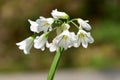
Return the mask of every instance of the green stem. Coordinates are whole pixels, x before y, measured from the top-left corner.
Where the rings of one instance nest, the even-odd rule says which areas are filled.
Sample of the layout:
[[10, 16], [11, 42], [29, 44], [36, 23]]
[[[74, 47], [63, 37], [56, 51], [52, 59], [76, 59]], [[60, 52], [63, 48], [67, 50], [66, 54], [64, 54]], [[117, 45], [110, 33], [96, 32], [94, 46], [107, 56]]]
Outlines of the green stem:
[[76, 25], [72, 20], [71, 22], [75, 27], [79, 29], [78, 25]]
[[53, 80], [54, 78], [55, 73], [59, 62], [64, 49], [60, 47], [59, 47], [57, 51], [53, 61], [48, 75], [48, 79], [46, 80]]
[[73, 18], [75, 19], [71, 19], [70, 21], [76, 21], [80, 18]]
[[73, 18], [75, 19], [72, 19], [66, 22], [69, 24], [70, 23], [78, 20], [78, 18]]

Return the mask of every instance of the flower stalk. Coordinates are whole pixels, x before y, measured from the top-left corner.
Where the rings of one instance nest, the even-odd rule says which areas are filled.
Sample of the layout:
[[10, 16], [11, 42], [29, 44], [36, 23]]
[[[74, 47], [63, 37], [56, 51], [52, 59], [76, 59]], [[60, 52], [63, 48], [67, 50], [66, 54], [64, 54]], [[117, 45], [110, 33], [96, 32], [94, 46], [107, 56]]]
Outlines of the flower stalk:
[[51, 66], [50, 70], [48, 74], [48, 79], [46, 80], [53, 80], [54, 78], [55, 73], [58, 65], [61, 57], [64, 50], [62, 47], [59, 47], [57, 51]]

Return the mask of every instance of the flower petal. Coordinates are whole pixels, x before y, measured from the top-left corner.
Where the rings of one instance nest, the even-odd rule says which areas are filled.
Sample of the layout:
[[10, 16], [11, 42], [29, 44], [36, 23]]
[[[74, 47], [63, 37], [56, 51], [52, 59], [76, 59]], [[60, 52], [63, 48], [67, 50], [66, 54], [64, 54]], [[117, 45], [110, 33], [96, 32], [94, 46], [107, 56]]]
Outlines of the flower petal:
[[[82, 43], [82, 45], [85, 49], [86, 47], [87, 49], [88, 43], [93, 43], [94, 41], [94, 40], [91, 35], [90, 32], [87, 32], [83, 30], [79, 30], [77, 34], [77, 42], [74, 44], [75, 47], [77, 47], [81, 44], [79, 43]], [[77, 43], [79, 44], [77, 45], [76, 43]]]
[[86, 47], [87, 49], [88, 43], [85, 39], [81, 39], [82, 45], [85, 49]]
[[89, 20], [85, 20], [85, 21], [79, 18], [78, 21], [78, 22], [80, 25], [80, 27], [85, 29], [86, 30], [91, 30], [91, 26], [87, 23], [88, 21]]
[[56, 51], [56, 46], [51, 43], [50, 50], [50, 52], [52, 52]]
[[41, 49], [43, 51], [45, 49], [45, 45], [47, 41], [48, 35], [49, 32], [47, 32], [41, 35], [42, 36], [37, 36], [34, 41], [34, 48], [39, 49]]
[[90, 33], [88, 33], [87, 38], [88, 36], [88, 41], [89, 43], [93, 43], [94, 41], [94, 40]]
[[58, 19], [68, 19], [69, 18], [68, 14], [67, 14], [64, 12], [57, 11], [57, 9], [56, 9], [52, 11], [51, 14], [53, 17], [53, 18]]
[[19, 48], [19, 49], [24, 51], [25, 54], [28, 54], [29, 53], [31, 48], [32, 48], [33, 42], [33, 38], [31, 37], [28, 38], [18, 43], [15, 44], [20, 47]]
[[28, 21], [29, 21], [31, 25], [30, 28], [31, 31], [39, 33], [40, 31], [38, 29], [38, 24], [35, 22], [29, 19]]

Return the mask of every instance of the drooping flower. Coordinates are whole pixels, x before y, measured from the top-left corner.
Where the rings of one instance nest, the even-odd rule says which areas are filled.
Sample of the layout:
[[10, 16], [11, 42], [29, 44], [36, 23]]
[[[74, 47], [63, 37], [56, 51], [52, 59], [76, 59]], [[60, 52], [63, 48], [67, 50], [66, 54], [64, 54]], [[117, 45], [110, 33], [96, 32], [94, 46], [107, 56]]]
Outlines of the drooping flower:
[[88, 20], [84, 20], [80, 18], [78, 19], [77, 20], [80, 26], [80, 28], [82, 28], [86, 30], [91, 30], [91, 26], [86, 22], [90, 22]]
[[24, 51], [25, 54], [31, 53], [30, 52], [31, 47], [32, 48], [34, 42], [34, 38], [32, 37], [28, 37], [28, 38], [18, 43], [15, 44], [20, 47], [19, 48], [19, 49]]
[[31, 31], [39, 33], [40, 31], [39, 30], [39, 26], [37, 22], [36, 24], [36, 22], [29, 19], [28, 20], [31, 25], [30, 28]]
[[59, 48], [57, 47], [63, 47], [66, 51], [69, 47], [70, 49], [74, 44], [76, 40], [76, 36], [74, 32], [70, 32], [67, 30], [64, 31], [60, 34], [55, 37], [50, 45], [50, 47], [49, 47], [51, 52], [54, 51], [55, 51]]
[[58, 19], [68, 19], [69, 18], [68, 14], [64, 13], [66, 12], [61, 12], [56, 9], [52, 11], [51, 14], [53, 17], [53, 18]]
[[83, 30], [79, 30], [77, 34], [77, 40], [76, 45], [73, 46], [75, 47], [79, 47], [82, 42], [82, 46], [85, 48], [87, 48], [88, 44], [89, 43], [93, 43], [94, 41], [94, 40], [91, 35], [90, 32], [87, 32]]
[[54, 19], [52, 18], [45, 18], [41, 16], [40, 19], [35, 20], [37, 21], [31, 21], [29, 18], [28, 22], [29, 21], [31, 25], [30, 28], [30, 30], [37, 33], [42, 32], [40, 31], [47, 32], [48, 30], [51, 31], [52, 29], [52, 24], [54, 21]]
[[34, 41], [34, 47], [37, 49], [41, 49], [43, 52], [45, 49], [45, 45], [47, 41], [49, 32], [47, 32], [41, 35], [42, 36], [37, 36]]
[[59, 27], [57, 29], [57, 35], [58, 35], [64, 31], [64, 30], [68, 30], [70, 27], [70, 25], [66, 23], [64, 23]]

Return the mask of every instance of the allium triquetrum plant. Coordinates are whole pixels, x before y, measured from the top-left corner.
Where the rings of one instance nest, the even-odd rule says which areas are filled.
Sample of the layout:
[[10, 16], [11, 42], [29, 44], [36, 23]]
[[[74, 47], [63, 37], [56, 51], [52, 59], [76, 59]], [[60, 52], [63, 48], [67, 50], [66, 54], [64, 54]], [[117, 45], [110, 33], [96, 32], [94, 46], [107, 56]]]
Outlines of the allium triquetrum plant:
[[[69, 48], [74, 47], [78, 48], [81, 44], [84, 48], [86, 48], [88, 47], [88, 43], [93, 43], [94, 41], [94, 40], [91, 35], [89, 31], [91, 30], [91, 26], [87, 23], [89, 22], [88, 20], [84, 20], [80, 18], [78, 18], [70, 19], [69, 15], [67, 13], [58, 11], [57, 9], [56, 9], [51, 12], [52, 17], [48, 18], [41, 16], [35, 21], [33, 21], [29, 19], [28, 20], [30, 24], [30, 30], [34, 33], [33, 35], [18, 43], [15, 44], [19, 47], [19, 48], [21, 51], [22, 49], [25, 54], [29, 54], [32, 47], [32, 46], [37, 49], [41, 49], [43, 51], [46, 49], [44, 48], [49, 48], [50, 52], [55, 52], [56, 50], [56, 54], [55, 56], [48, 75], [48, 80], [53, 80], [56, 70], [57, 67], [61, 56], [63, 52]], [[56, 36], [57, 37], [53, 38], [52, 42], [49, 42], [48, 39], [50, 37], [49, 35], [56, 30]], [[69, 29], [72, 27], [79, 29], [77, 33], [69, 31]]]

